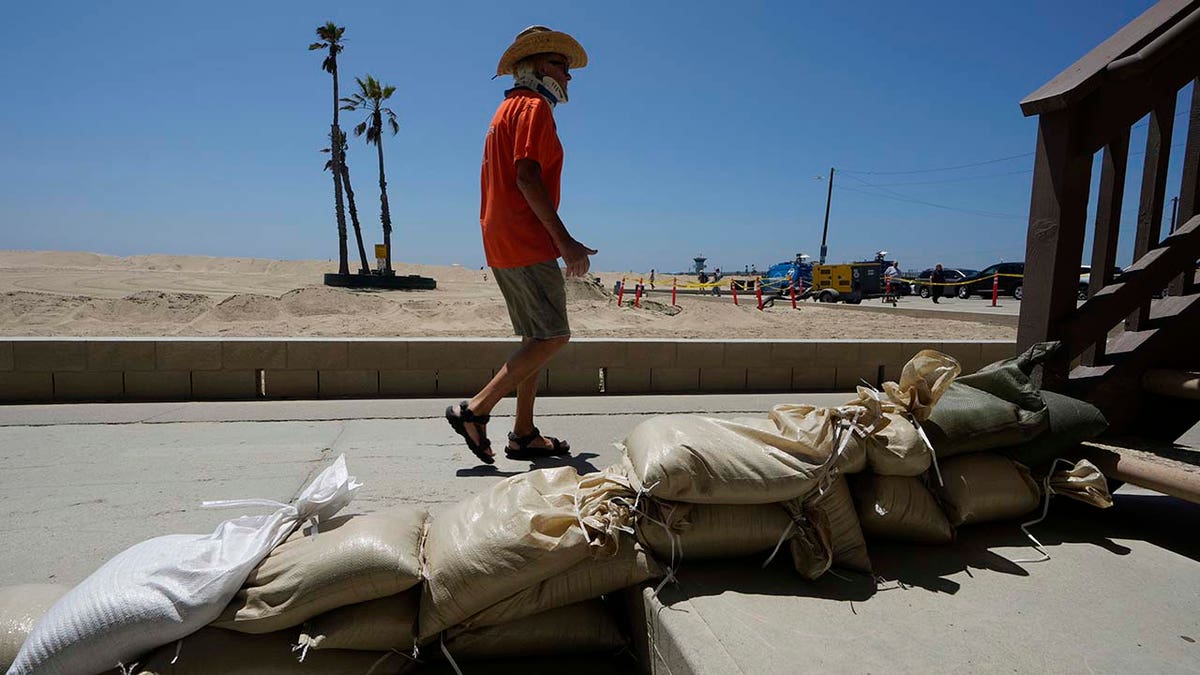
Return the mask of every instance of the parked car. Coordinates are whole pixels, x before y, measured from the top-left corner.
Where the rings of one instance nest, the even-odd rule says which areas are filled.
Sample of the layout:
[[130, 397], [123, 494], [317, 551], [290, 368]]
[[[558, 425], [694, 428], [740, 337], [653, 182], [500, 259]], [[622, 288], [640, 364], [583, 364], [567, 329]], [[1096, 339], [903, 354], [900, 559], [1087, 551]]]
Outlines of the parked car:
[[[1091, 265], [1081, 265], [1080, 271], [1077, 300], [1082, 301], [1088, 300], [1089, 294]], [[1112, 280], [1117, 281], [1123, 272], [1121, 268], [1117, 267], [1113, 267], [1112, 274]]]
[[989, 266], [976, 274], [964, 279], [964, 283], [958, 287], [958, 297], [965, 299], [973, 295], [987, 297], [991, 295], [993, 286], [993, 279], [996, 274], [1000, 275], [998, 279], [998, 293], [1012, 296], [1019, 301], [1023, 296], [1023, 284], [1024, 262], [1004, 262]]
[[[928, 284], [933, 272], [933, 267], [924, 270], [918, 275], [913, 284], [913, 292], [924, 298], [930, 297], [932, 288]], [[977, 274], [978, 270], [963, 268], [944, 268], [945, 283], [956, 283]], [[943, 296], [954, 296], [957, 292], [957, 287], [948, 287], [943, 290]]]

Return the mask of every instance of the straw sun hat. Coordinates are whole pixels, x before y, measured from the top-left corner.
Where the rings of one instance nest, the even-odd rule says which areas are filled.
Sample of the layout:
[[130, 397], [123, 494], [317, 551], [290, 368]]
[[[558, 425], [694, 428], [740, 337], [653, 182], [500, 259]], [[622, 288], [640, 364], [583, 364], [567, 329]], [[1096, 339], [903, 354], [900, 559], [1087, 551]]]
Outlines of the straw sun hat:
[[518, 34], [512, 44], [506, 49], [497, 66], [497, 76], [513, 73], [513, 66], [523, 58], [542, 53], [557, 53], [567, 57], [569, 67], [573, 69], [583, 68], [587, 65], [588, 59], [586, 52], [577, 40], [567, 33], [552, 30], [545, 26], [535, 25], [525, 29]]

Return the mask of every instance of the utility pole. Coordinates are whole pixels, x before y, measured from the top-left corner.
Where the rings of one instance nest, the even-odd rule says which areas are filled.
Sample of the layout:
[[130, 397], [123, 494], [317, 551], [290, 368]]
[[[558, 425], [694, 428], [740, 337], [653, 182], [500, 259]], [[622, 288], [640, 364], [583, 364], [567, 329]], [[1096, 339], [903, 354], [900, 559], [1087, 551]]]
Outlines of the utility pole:
[[1173, 204], [1172, 209], [1172, 213], [1170, 223], [1170, 233], [1174, 233], [1176, 228], [1176, 224], [1177, 210], [1179, 197], [1177, 196], [1171, 199]]
[[829, 176], [826, 207], [821, 245], [820, 250], [820, 258], [819, 263], [823, 265], [826, 263], [827, 251], [827, 236], [833, 184], [835, 169], [831, 167]]

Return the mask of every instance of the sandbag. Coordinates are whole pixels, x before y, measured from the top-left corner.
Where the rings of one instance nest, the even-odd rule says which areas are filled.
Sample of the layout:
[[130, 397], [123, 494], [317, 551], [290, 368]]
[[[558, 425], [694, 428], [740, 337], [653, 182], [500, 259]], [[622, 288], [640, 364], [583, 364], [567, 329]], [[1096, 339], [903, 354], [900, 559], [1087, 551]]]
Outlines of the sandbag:
[[615, 618], [603, 600], [595, 599], [543, 612], [508, 623], [471, 629], [454, 629], [449, 632], [446, 647], [455, 660], [465, 660], [610, 652], [615, 652], [627, 646], [628, 642]]
[[931, 465], [933, 457], [930, 448], [909, 416], [896, 413], [884, 413], [883, 417], [888, 422], [881, 430], [863, 440], [868, 465], [873, 473], [884, 475], [915, 476], [923, 474]]
[[849, 409], [840, 407], [820, 407], [804, 404], [778, 404], [769, 411], [769, 419], [775, 426], [777, 433], [802, 446], [815, 449], [817, 457], [825, 458], [840, 448], [840, 453], [835, 463], [836, 469], [842, 473], [858, 473], [866, 467], [866, 458], [862, 436], [850, 433], [849, 427], [839, 429], [838, 423], [842, 416], [854, 414]]
[[[846, 478], [838, 475], [822, 493], [812, 495], [804, 501], [792, 500], [783, 504], [786, 510], [797, 516], [806, 514], [809, 519], [818, 522], [824, 521], [828, 528], [833, 565], [869, 574], [872, 570], [866, 542], [853, 499]], [[793, 560], [805, 551], [797, 543], [793, 548]], [[822, 520], [816, 520], [810, 511], [820, 511], [823, 515]], [[810, 563], [797, 563], [797, 567], [809, 567]]]
[[94, 675], [121, 662], [128, 663], [147, 651], [189, 635], [214, 620], [227, 605], [255, 566], [306, 519], [330, 519], [350, 501], [360, 484], [347, 474], [344, 456], [340, 457], [300, 493], [291, 506], [267, 500], [218, 503], [223, 506], [277, 507], [271, 515], [241, 517], [225, 521], [210, 535], [167, 535], [139, 543], [118, 554], [56, 602], [37, 623], [8, 674], [52, 673], [56, 675]]
[[1026, 443], [1048, 428], [1048, 414], [1044, 405], [1038, 410], [1029, 410], [989, 393], [959, 382], [954, 382], [923, 426], [940, 460], [955, 455], [989, 450]]
[[25, 584], [0, 588], [0, 672], [7, 672], [38, 619], [60, 598], [69, 590], [70, 586], [54, 584]]
[[413, 588], [400, 594], [338, 608], [314, 617], [303, 624], [299, 643], [313, 649], [340, 649], [377, 651], [398, 650], [406, 652], [412, 649], [415, 641], [415, 632], [420, 600], [420, 589]]
[[804, 509], [795, 515], [793, 525], [790, 529], [789, 547], [794, 569], [805, 579], [816, 580], [833, 566], [832, 535], [827, 515], [822, 511], [814, 509]]
[[620, 506], [619, 495], [632, 502], [635, 495], [628, 478], [611, 471], [580, 477], [571, 466], [526, 472], [509, 478], [445, 511], [430, 523], [424, 551], [426, 576], [420, 610], [419, 627], [421, 639], [433, 636], [496, 603], [567, 570], [592, 556], [611, 555], [618, 551], [617, 530], [632, 526], [632, 512]]
[[1042, 391], [1041, 395], [1047, 405], [1048, 426], [1042, 433], [1030, 440], [1018, 445], [999, 449], [1002, 454], [1029, 467], [1036, 467], [1049, 462], [1074, 449], [1080, 443], [1098, 436], [1107, 429], [1108, 423], [1101, 411], [1089, 403], [1051, 391]]
[[408, 659], [400, 653], [341, 650], [306, 651], [303, 662], [299, 660], [300, 652], [293, 650], [294, 630], [265, 634], [250, 634], [207, 627], [182, 639], [181, 643], [172, 642], [153, 651], [131, 672], [141, 675], [292, 675], [299, 673], [326, 675], [394, 675], [411, 670]]
[[966, 524], [990, 522], [1019, 517], [1037, 509], [1042, 493], [1026, 467], [999, 454], [982, 452], [950, 458], [940, 465], [944, 485], [936, 489], [949, 521], [954, 526]]
[[400, 593], [418, 584], [421, 580], [419, 549], [427, 517], [425, 508], [402, 506], [378, 513], [341, 516], [319, 524], [315, 533], [309, 528], [296, 532], [276, 548], [255, 568], [213, 626], [249, 633], [267, 633], [295, 626], [326, 611]]
[[565, 571], [500, 601], [464, 620], [457, 627], [464, 629], [509, 623], [534, 614], [596, 598], [663, 576], [665, 572], [659, 562], [629, 535], [620, 535], [616, 554], [588, 558]]
[[638, 538], [661, 560], [671, 561], [738, 557], [768, 551], [775, 547], [792, 524], [792, 518], [780, 504], [729, 505], [721, 504], [693, 504], [655, 500], [642, 500], [648, 516], [637, 519], [636, 527]]
[[883, 476], [866, 473], [852, 477], [851, 487], [863, 533], [868, 538], [872, 538], [921, 543], [946, 543], [953, 540], [953, 530], [945, 515], [938, 506], [934, 497], [924, 485], [920, 478], [903, 476]]
[[829, 455], [829, 448], [822, 451], [774, 432], [730, 421], [694, 415], [665, 415], [652, 418], [637, 425], [625, 439], [624, 446], [631, 468], [633, 486], [661, 499], [694, 503], [730, 504], [756, 504], [777, 502], [805, 495], [813, 486], [813, 477]]

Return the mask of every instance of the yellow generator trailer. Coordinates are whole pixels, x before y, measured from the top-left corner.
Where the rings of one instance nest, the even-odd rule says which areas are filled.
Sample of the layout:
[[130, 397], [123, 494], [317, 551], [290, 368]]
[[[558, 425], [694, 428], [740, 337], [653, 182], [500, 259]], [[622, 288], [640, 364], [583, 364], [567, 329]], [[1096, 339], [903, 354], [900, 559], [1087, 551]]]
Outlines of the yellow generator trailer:
[[864, 298], [882, 297], [886, 291], [883, 273], [884, 265], [877, 261], [836, 264], [817, 264], [812, 267], [812, 287], [805, 295], [821, 302], [844, 302], [852, 304], [860, 303]]

